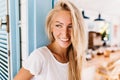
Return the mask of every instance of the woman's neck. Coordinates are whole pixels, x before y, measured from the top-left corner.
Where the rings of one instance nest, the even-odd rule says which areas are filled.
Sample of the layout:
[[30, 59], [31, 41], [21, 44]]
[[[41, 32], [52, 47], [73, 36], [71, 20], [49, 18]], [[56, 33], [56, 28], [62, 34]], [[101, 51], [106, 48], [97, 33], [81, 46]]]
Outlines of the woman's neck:
[[48, 47], [56, 59], [60, 62], [64, 63], [68, 62], [67, 51], [67, 49], [65, 48], [59, 47], [61, 46], [54, 44], [56, 43], [52, 43], [48, 45]]

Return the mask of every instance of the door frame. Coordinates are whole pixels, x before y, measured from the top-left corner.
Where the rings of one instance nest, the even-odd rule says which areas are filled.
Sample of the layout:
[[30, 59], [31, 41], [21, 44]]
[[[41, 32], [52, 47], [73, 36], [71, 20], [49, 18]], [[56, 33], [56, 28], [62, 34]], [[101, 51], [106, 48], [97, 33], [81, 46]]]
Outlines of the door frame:
[[19, 25], [19, 0], [8, 0], [9, 2], [8, 1], [9, 9], [9, 18], [10, 24], [9, 22], [10, 30], [10, 64], [11, 76], [11, 80], [13, 80], [13, 78], [16, 74], [20, 68], [20, 32], [19, 28], [20, 30]]

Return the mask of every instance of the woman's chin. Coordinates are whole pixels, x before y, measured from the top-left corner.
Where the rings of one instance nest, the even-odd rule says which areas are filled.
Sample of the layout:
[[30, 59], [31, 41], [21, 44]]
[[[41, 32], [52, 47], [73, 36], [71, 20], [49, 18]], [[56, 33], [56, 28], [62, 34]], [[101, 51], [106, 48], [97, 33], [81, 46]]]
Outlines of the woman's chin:
[[63, 48], [68, 48], [70, 45], [70, 43], [63, 43], [59, 45]]

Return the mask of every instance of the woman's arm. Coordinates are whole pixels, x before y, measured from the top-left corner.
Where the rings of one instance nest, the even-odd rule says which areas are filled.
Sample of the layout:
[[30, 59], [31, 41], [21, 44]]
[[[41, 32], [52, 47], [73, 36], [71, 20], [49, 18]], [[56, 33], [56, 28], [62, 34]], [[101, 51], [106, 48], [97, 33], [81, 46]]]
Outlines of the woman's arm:
[[27, 70], [22, 67], [18, 73], [14, 78], [14, 80], [29, 80], [34, 76], [30, 73], [31, 72]]

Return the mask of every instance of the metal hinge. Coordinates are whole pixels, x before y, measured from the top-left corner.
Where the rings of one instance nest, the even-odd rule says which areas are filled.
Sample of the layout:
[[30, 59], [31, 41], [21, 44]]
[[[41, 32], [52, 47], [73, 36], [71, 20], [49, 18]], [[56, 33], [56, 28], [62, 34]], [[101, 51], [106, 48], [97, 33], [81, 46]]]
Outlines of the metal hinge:
[[10, 50], [8, 50], [8, 56], [10, 56]]
[[9, 32], [9, 15], [6, 15], [6, 22], [3, 22], [2, 17], [0, 20], [0, 28], [2, 28], [2, 25], [6, 25], [6, 30], [8, 34]]

